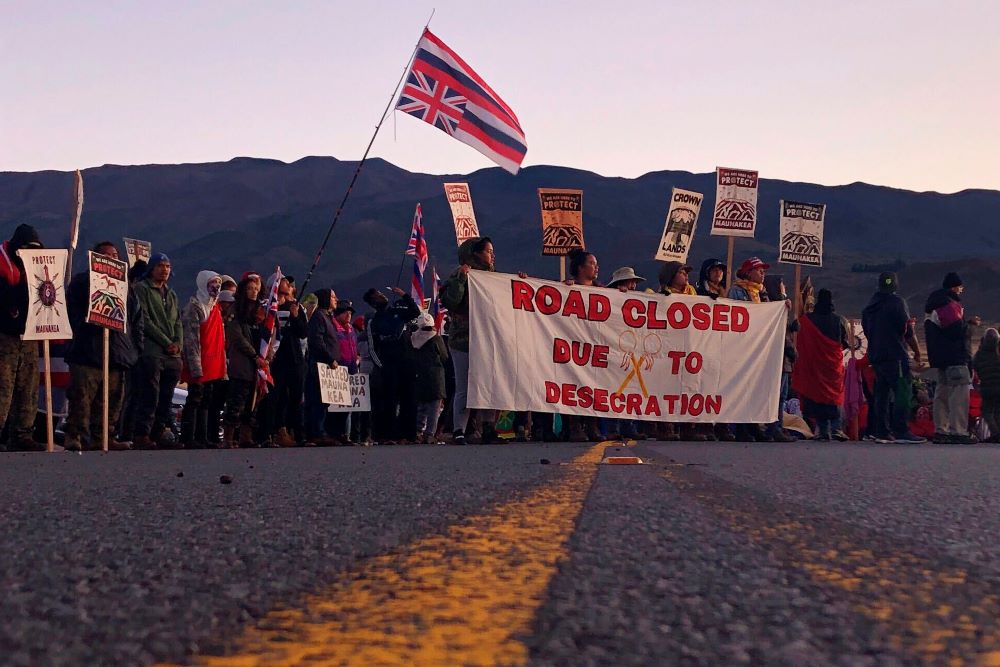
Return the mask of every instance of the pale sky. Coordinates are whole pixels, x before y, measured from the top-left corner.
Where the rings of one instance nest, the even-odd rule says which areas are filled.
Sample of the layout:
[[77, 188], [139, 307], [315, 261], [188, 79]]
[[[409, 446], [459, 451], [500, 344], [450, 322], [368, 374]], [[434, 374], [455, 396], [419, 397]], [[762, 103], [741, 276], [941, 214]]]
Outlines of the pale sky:
[[[859, 181], [910, 189], [952, 192], [968, 188], [1000, 189], [1000, 38], [1000, 0], [754, 1], [582, 2], [431, 0], [427, 2], [94, 1], [0, 1], [0, 171], [69, 170], [100, 165], [223, 161], [239, 155], [292, 161], [309, 154], [359, 159], [433, 7], [432, 30], [476, 69], [518, 115], [529, 143], [525, 165], [554, 164], [628, 178], [663, 169], [708, 172], [718, 165], [758, 169], [762, 177], [836, 185]], [[479, 153], [412, 117], [397, 114], [387, 120], [371, 152], [413, 172], [462, 173], [493, 165]]]

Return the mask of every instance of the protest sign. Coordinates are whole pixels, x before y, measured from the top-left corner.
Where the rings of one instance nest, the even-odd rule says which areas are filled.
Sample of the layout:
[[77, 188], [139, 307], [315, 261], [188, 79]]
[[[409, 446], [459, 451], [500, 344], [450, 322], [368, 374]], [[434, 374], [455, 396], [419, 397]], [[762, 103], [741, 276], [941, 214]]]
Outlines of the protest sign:
[[781, 200], [779, 204], [780, 208], [779, 229], [780, 240], [778, 262], [816, 267], [822, 267], [822, 252], [825, 212], [826, 205]]
[[444, 190], [452, 212], [458, 246], [468, 239], [480, 236], [472, 202], [469, 186], [465, 183], [444, 183]]
[[675, 261], [686, 262], [696, 227], [698, 217], [703, 199], [703, 194], [691, 191], [673, 188], [671, 196], [671, 202], [660, 244], [654, 259], [666, 261]]
[[538, 192], [540, 201], [543, 233], [542, 256], [567, 256], [572, 249], [584, 247], [582, 208], [583, 190], [539, 188]]
[[18, 254], [22, 260], [27, 275], [29, 296], [27, 319], [24, 332], [21, 337], [24, 340], [55, 340], [72, 338], [72, 332], [68, 317], [65, 293], [65, 276], [68, 251], [63, 249], [20, 249]]
[[665, 296], [577, 286], [475, 270], [469, 273], [470, 339], [469, 407], [681, 422], [773, 423], [777, 418], [787, 308], [782, 302], [758, 304], [680, 295]]
[[367, 412], [371, 411], [370, 395], [369, 390], [369, 374], [356, 373], [348, 376], [350, 388], [350, 399], [351, 401], [349, 405], [339, 405], [331, 404], [328, 409], [329, 412]]
[[129, 267], [134, 266], [136, 262], [140, 260], [148, 263], [151, 256], [151, 242], [127, 238], [123, 238], [128, 259], [128, 263]]
[[128, 293], [127, 272], [128, 268], [126, 263], [91, 251], [88, 255], [89, 271], [89, 304], [86, 322], [124, 333], [127, 327], [127, 310], [126, 306]]
[[320, 384], [321, 402], [325, 404], [334, 405], [351, 406], [351, 401], [348, 370], [344, 365], [333, 368], [323, 363], [317, 363]]
[[717, 172], [717, 181], [716, 202], [712, 224], [711, 235], [742, 237], [754, 237], [757, 218], [758, 171], [718, 167]]

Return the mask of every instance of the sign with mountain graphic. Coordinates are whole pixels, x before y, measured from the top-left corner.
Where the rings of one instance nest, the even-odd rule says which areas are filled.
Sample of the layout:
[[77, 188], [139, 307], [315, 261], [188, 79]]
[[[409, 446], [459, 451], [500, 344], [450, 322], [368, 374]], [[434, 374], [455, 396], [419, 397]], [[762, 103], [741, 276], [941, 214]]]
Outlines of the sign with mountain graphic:
[[710, 235], [754, 238], [757, 220], [758, 172], [749, 170], [718, 167], [716, 173], [716, 202]]
[[783, 263], [816, 267], [821, 267], [823, 258], [823, 236], [826, 205], [781, 200], [779, 204], [780, 208], [779, 231], [780, 236], [778, 262]]
[[90, 296], [86, 322], [124, 333], [127, 326], [127, 307], [128, 286], [127, 277], [128, 267], [127, 263], [90, 251], [88, 255], [90, 286], [89, 292]]
[[572, 249], [584, 248], [582, 206], [583, 190], [568, 189], [538, 188], [540, 202], [543, 232], [543, 244], [542, 255], [566, 256]]

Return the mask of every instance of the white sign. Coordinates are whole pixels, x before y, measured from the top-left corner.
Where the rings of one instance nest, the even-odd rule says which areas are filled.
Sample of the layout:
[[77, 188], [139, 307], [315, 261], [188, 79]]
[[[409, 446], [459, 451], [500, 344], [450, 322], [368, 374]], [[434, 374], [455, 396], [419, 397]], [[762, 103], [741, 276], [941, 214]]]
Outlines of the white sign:
[[471, 193], [467, 183], [444, 183], [445, 194], [452, 212], [457, 241], [458, 245], [471, 238], [479, 237], [480, 235], [471, 197]]
[[778, 262], [817, 267], [822, 267], [823, 251], [823, 236], [826, 205], [787, 201], [781, 200], [780, 204], [779, 233], [780, 238]]
[[347, 368], [343, 365], [333, 369], [329, 365], [322, 363], [317, 363], [322, 403], [326, 404], [347, 406], [351, 405], [350, 391]]
[[65, 276], [68, 251], [63, 249], [20, 249], [18, 254], [23, 263], [27, 278], [29, 294], [27, 320], [22, 340], [51, 340], [72, 338], [72, 332], [67, 312], [65, 290]]
[[371, 408], [369, 388], [369, 375], [358, 373], [349, 375], [351, 402], [350, 406], [330, 405], [328, 412], [370, 412]]
[[748, 170], [717, 167], [717, 181], [716, 202], [712, 224], [711, 235], [743, 237], [754, 237], [757, 218], [758, 172]]
[[656, 260], [686, 262], [694, 235], [701, 205], [704, 197], [701, 193], [673, 188], [671, 196], [671, 202], [660, 244], [655, 256]]
[[677, 295], [666, 296], [578, 286], [476, 270], [469, 273], [470, 341], [469, 408], [549, 412], [578, 415], [679, 422], [769, 423], [777, 420], [787, 310], [782, 302], [757, 304], [733, 300]]

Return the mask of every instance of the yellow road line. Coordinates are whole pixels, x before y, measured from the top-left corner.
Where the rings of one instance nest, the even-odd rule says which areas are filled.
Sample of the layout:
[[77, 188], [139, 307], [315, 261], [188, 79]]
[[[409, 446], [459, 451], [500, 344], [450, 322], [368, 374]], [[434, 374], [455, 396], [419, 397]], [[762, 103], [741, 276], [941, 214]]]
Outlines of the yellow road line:
[[[894, 546], [886, 539], [876, 546], [865, 543], [849, 524], [829, 518], [817, 519], [814, 514], [783, 506], [767, 507], [751, 494], [731, 482], [702, 473], [667, 469], [661, 474], [686, 493], [693, 493], [698, 502], [785, 565], [805, 573], [812, 580], [850, 603], [852, 610], [883, 627], [891, 647], [929, 663], [966, 664], [967, 656], [975, 655], [975, 664], [1000, 666], [1000, 597], [987, 581], [977, 580], [958, 564], [945, 564]], [[960, 608], [936, 603], [934, 599], [964, 601]]]
[[558, 563], [568, 556], [567, 544], [595, 476], [604, 447], [612, 443], [601, 443], [575, 459], [574, 464], [563, 468], [564, 475], [524, 497], [462, 522], [443, 534], [423, 538], [395, 553], [372, 558], [324, 593], [307, 597], [299, 608], [270, 612], [238, 640], [234, 654], [224, 657], [198, 656], [197, 663], [217, 667], [261, 665], [516, 665], [525, 663], [529, 652], [520, 638], [530, 633], [532, 623]]

